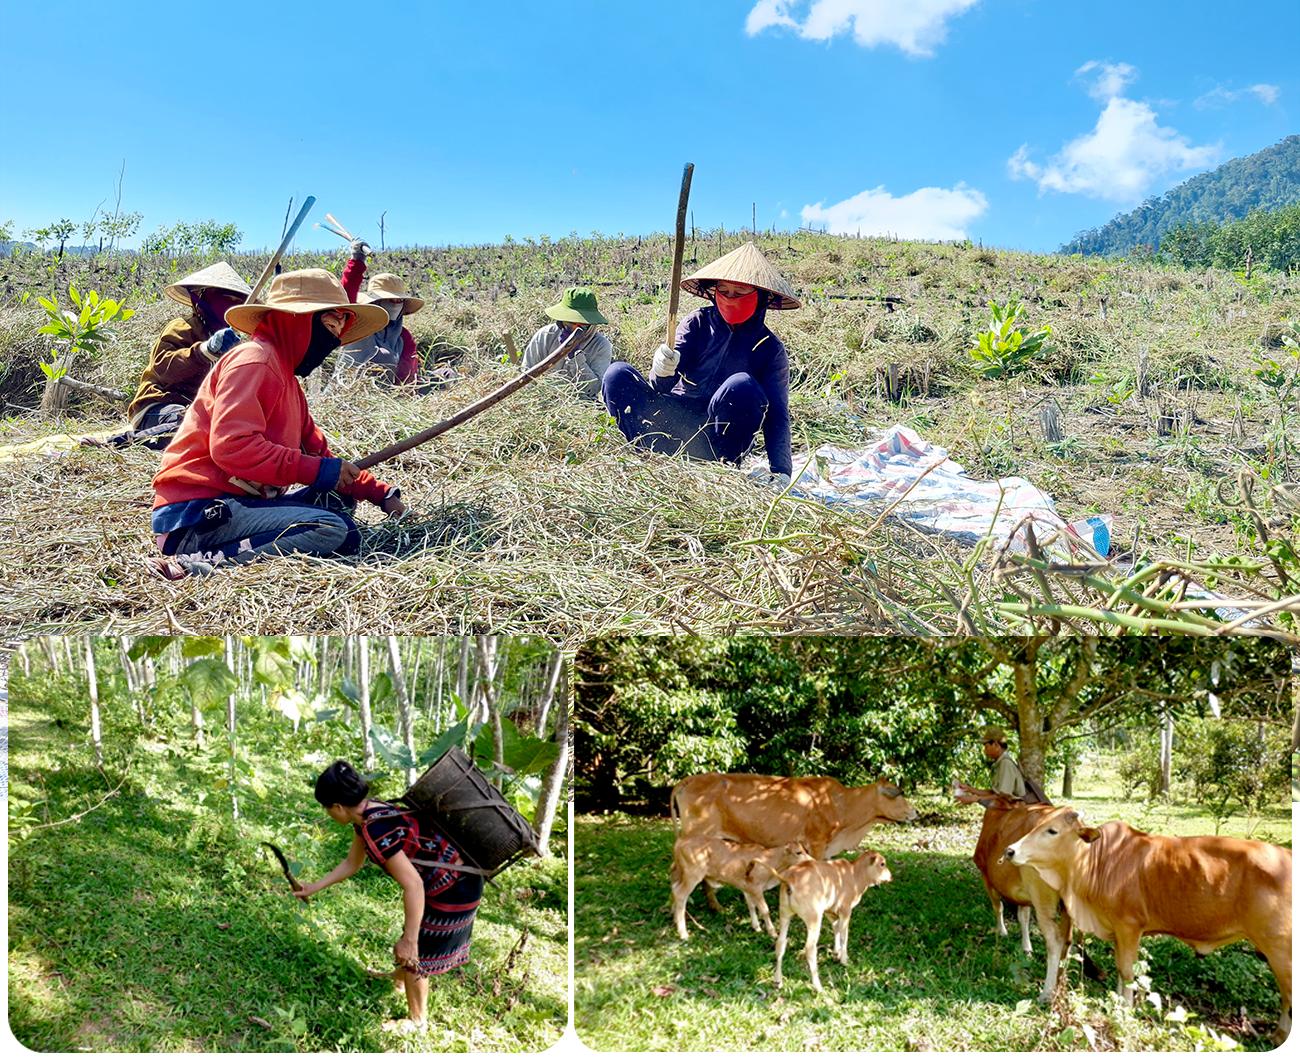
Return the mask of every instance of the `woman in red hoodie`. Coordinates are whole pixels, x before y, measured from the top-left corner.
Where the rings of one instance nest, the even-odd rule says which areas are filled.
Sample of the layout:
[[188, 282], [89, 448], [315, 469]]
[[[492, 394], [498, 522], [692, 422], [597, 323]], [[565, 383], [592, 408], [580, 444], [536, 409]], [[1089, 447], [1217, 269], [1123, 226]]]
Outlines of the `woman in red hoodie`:
[[341, 344], [372, 334], [388, 322], [382, 308], [352, 303], [337, 280], [327, 270], [311, 269], [280, 274], [272, 281], [264, 304], [245, 304], [227, 311], [226, 323], [251, 337], [222, 356], [205, 378], [154, 479], [155, 496], [152, 523], [163, 557], [151, 565], [168, 578], [208, 572], [217, 565], [245, 563], [262, 554], [304, 553], [321, 557], [357, 553], [361, 537], [348, 513], [357, 498], [369, 501], [397, 517], [406, 510], [398, 491], [347, 461], [331, 456], [325, 437], [312, 419], [298, 377], [305, 377]]

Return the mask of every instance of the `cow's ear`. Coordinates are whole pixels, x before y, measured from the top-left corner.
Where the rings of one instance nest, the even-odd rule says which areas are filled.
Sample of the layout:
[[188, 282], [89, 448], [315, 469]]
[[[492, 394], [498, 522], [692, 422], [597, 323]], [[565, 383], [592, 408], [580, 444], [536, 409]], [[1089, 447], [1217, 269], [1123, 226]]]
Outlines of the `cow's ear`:
[[901, 789], [892, 785], [886, 785], [881, 790], [882, 794], [891, 799], [900, 797], [903, 795]]
[[1079, 830], [1079, 836], [1086, 844], [1091, 844], [1100, 838], [1101, 834], [1099, 830], [1095, 828], [1086, 826], [1081, 826]]

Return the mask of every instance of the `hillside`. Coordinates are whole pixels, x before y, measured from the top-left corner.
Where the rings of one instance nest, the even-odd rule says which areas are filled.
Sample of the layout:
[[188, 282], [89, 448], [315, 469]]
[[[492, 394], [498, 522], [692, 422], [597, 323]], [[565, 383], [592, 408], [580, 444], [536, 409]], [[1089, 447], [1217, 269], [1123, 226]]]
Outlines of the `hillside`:
[[1136, 248], [1157, 248], [1164, 233], [1183, 224], [1223, 223], [1246, 217], [1253, 210], [1272, 210], [1300, 201], [1300, 135], [1292, 135], [1253, 155], [1234, 159], [1210, 171], [1191, 178], [1162, 195], [1148, 199], [1137, 209], [1119, 216], [1099, 228], [1077, 233], [1074, 239], [1060, 248], [1060, 253], [1114, 256], [1129, 254]]
[[[920, 633], [1217, 629], [1223, 620], [1188, 608], [1206, 585], [1239, 601], [1287, 599], [1295, 585], [1289, 498], [1273, 490], [1300, 478], [1300, 436], [1294, 416], [1300, 364], [1286, 343], [1300, 337], [1300, 277], [1260, 269], [1251, 279], [1223, 270], [1030, 254], [955, 243], [911, 243], [800, 232], [759, 234], [759, 246], [805, 302], [768, 320], [791, 353], [791, 422], [797, 453], [809, 446], [870, 447], [895, 423], [944, 448], [978, 481], [1018, 475], [1050, 495], [1065, 520], [1113, 516], [1108, 563], [1066, 567], [925, 531], [883, 502], [866, 509], [823, 503], [724, 466], [633, 451], [602, 410], [547, 382], [526, 388], [447, 434], [381, 467], [414, 509], [398, 526], [365, 509], [361, 557], [315, 564], [292, 557], [164, 586], [148, 578], [143, 559], [156, 551], [148, 519], [158, 454], [141, 448], [11, 449], [52, 434], [108, 431], [121, 422], [121, 407], [83, 393], [60, 419], [38, 414], [50, 344], [33, 292], [93, 288], [138, 310], [101, 357], [77, 363], [76, 376], [90, 384], [133, 388], [153, 339], [176, 310], [161, 288], [202, 263], [192, 260], [22, 257], [0, 260], [0, 445], [10, 449], [0, 510], [8, 546], [0, 554], [0, 626], [27, 630], [443, 632], [474, 629], [542, 635], [572, 648], [598, 633]], [[642, 238], [567, 238], [540, 244], [388, 250], [372, 266], [401, 273], [428, 304], [409, 321], [425, 362], [452, 362], [461, 380], [424, 394], [366, 388], [325, 395], [315, 373], [307, 385], [314, 415], [338, 455], [365, 455], [446, 418], [514, 377], [501, 336], [509, 329], [521, 347], [568, 284], [594, 286], [616, 357], [645, 367], [664, 336], [672, 242], [661, 234]], [[1053, 348], [1013, 375], [987, 379], [969, 352], [989, 323], [989, 302], [1023, 301], [1025, 330], [1050, 326]], [[688, 271], [752, 237], [712, 231], [685, 247]], [[287, 266], [341, 269], [344, 252], [296, 256]], [[265, 255], [232, 260], [243, 276], [257, 276]], [[682, 315], [700, 304], [684, 295]]]

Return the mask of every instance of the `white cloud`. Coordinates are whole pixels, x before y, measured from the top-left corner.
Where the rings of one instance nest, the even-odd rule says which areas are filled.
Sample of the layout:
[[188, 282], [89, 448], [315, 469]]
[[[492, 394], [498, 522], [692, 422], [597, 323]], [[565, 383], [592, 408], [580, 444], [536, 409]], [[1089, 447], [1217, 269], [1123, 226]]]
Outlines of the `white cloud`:
[[[827, 41], [842, 33], [851, 33], [856, 44], [868, 48], [884, 45], [894, 45], [910, 56], [931, 56], [934, 47], [945, 42], [948, 20], [964, 13], [979, 0], [802, 0], [758, 0], [746, 19], [745, 32], [751, 36], [772, 27], [792, 30], [806, 40]], [[806, 14], [800, 19], [798, 11], [806, 7]]]
[[1221, 152], [1220, 143], [1196, 147], [1174, 129], [1157, 124], [1157, 114], [1148, 103], [1130, 100], [1119, 94], [1136, 78], [1137, 70], [1126, 64], [1093, 63], [1086, 64], [1075, 73], [1081, 76], [1097, 71], [1088, 93], [1106, 102], [1094, 129], [1066, 143], [1060, 152], [1042, 165], [1031, 160], [1027, 143], [1006, 161], [1009, 177], [1037, 181], [1040, 194], [1049, 191], [1067, 192], [1124, 203], [1139, 202], [1155, 182], [1167, 174], [1202, 169], [1215, 163]]
[[881, 186], [827, 207], [820, 203], [802, 208], [801, 215], [806, 225], [824, 225], [832, 232], [839, 234], [885, 235], [894, 234], [904, 238], [931, 240], [962, 239], [967, 235], [964, 227], [987, 211], [987, 199], [983, 194], [958, 183], [953, 189], [923, 188], [896, 199]]
[[1218, 86], [1193, 101], [1197, 109], [1219, 108], [1235, 102], [1251, 94], [1255, 95], [1266, 107], [1274, 104], [1280, 96], [1280, 90], [1278, 86], [1260, 83], [1241, 90], [1231, 90]]
[[1096, 99], [1108, 100], [1121, 94], [1126, 86], [1137, 79], [1137, 69], [1127, 63], [1113, 64], [1090, 61], [1079, 68], [1074, 74], [1081, 77], [1095, 70], [1099, 72], [1088, 89], [1089, 95]]

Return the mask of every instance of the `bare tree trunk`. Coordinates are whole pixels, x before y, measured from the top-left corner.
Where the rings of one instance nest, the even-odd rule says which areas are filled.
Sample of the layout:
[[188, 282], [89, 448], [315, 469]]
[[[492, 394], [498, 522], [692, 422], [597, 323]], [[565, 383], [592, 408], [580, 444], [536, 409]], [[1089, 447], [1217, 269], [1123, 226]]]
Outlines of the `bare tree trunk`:
[[[403, 742], [414, 760], [415, 754], [412, 715], [401, 655], [401, 648], [397, 636], [389, 635], [387, 639], [391, 666], [393, 671], [393, 684], [396, 697], [397, 711], [397, 728]], [[408, 787], [415, 782], [415, 767], [407, 767], [405, 772]]]
[[536, 737], [540, 739], [545, 737], [549, 712], [554, 701], [557, 685], [559, 681], [561, 670], [565, 667], [564, 654], [559, 650], [555, 650], [548, 662], [547, 677], [537, 711], [535, 733]]
[[1174, 733], [1174, 721], [1171, 713], [1165, 711], [1161, 735], [1160, 769], [1159, 786], [1161, 796], [1168, 800], [1170, 793], [1172, 770], [1172, 749]]
[[[354, 645], [353, 640], [345, 636], [343, 643], [343, 671], [349, 680], [353, 678], [354, 654]], [[345, 701], [343, 712], [344, 724], [351, 726], [351, 704]]]
[[[502, 765], [504, 758], [504, 737], [498, 703], [498, 692], [496, 688], [496, 677], [499, 664], [498, 655], [498, 638], [494, 635], [476, 636], [475, 644], [478, 667], [478, 677], [475, 697], [476, 705], [482, 705], [482, 723], [491, 723], [493, 736], [493, 761]], [[476, 714], [472, 719], [479, 721]]]
[[359, 675], [361, 722], [363, 733], [363, 758], [364, 770], [371, 771], [374, 766], [374, 750], [370, 732], [371, 728], [369, 658], [368, 642], [365, 636], [357, 636], [357, 644]]
[[94, 652], [94, 639], [86, 635], [84, 639], [86, 665], [91, 713], [91, 736], [95, 754], [95, 766], [103, 768], [103, 754], [98, 686]]
[[61, 670], [57, 655], [53, 647], [52, 638], [49, 636], [41, 636], [36, 639], [40, 645], [53, 673], [58, 674]]
[[561, 668], [556, 711], [555, 738], [559, 748], [557, 758], [545, 776], [539, 797], [534, 827], [539, 839], [538, 846], [543, 855], [549, 856], [549, 840], [561, 795], [565, 792], [568, 770], [570, 737], [569, 676], [567, 668]]
[[468, 636], [461, 636], [461, 642], [456, 679], [455, 692], [465, 710], [469, 712], [471, 708], [469, 694], [468, 665], [471, 641]]
[[[235, 757], [237, 746], [236, 715], [237, 693], [233, 692], [228, 696], [226, 721], [230, 758], [230, 787], [232, 811], [232, 819], [238, 821], [239, 811], [236, 781]], [[234, 675], [236, 666], [233, 635], [225, 635], [225, 662], [228, 669]]]
[[18, 646], [18, 653], [22, 666], [24, 677], [30, 679], [31, 675], [31, 664], [26, 641], [21, 641]]

